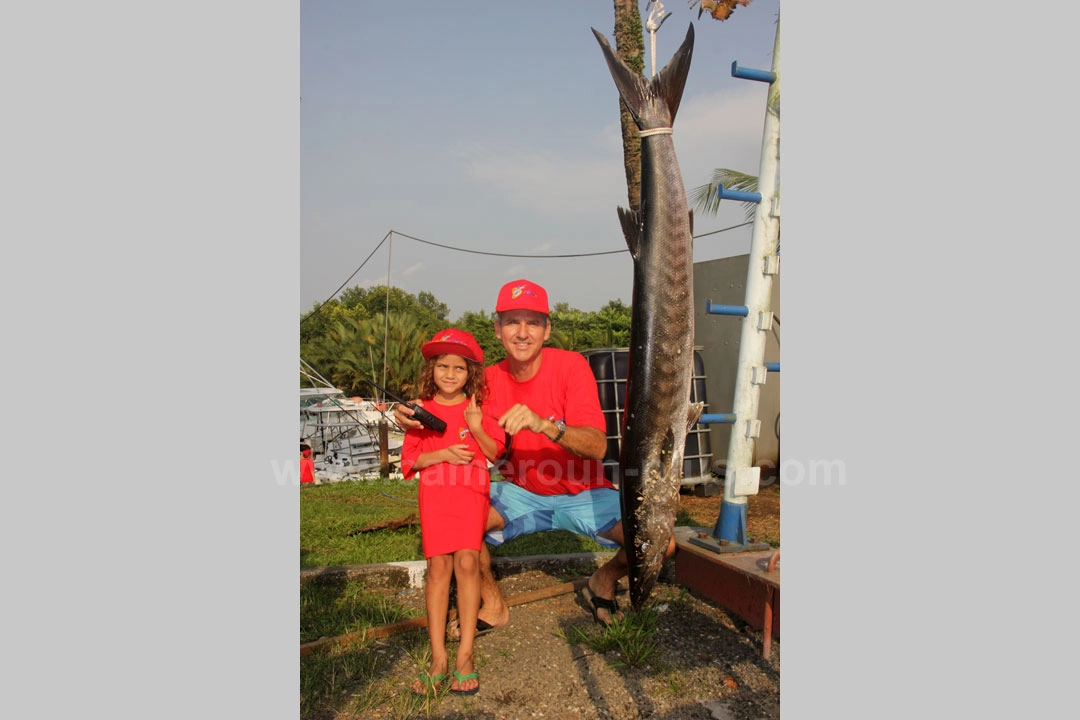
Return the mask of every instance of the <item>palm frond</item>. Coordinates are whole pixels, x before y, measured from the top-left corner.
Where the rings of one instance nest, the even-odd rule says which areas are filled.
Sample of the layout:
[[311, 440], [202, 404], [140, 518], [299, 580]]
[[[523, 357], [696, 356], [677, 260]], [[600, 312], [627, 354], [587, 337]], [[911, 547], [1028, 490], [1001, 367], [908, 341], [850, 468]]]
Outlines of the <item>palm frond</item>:
[[[710, 183], [696, 187], [688, 193], [688, 200], [694, 208], [704, 214], [715, 216], [719, 209], [720, 199], [717, 193], [719, 186], [747, 192], [757, 192], [758, 186], [758, 180], [756, 176], [725, 168], [715, 169]], [[753, 220], [756, 204], [752, 202], [743, 202], [746, 219]]]

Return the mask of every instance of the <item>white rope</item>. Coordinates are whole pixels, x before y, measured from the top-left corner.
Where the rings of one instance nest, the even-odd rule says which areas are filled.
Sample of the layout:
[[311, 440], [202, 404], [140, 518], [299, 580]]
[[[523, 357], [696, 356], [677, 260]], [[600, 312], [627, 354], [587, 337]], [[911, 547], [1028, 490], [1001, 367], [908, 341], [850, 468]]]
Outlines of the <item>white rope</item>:
[[656, 75], [656, 31], [651, 29], [650, 31], [650, 43], [651, 49], [650, 53], [651, 63], [651, 74], [654, 78]]
[[643, 138], [654, 135], [672, 135], [672, 127], [659, 127], [661, 128], [656, 128], [639, 131], [639, 137]]
[[657, 21], [656, 17], [663, 14], [664, 8], [663, 3], [658, 0], [650, 0], [649, 4], [653, 6], [649, 13], [646, 24], [646, 28], [650, 35], [651, 61], [651, 76], [656, 77], [656, 32], [671, 13], [662, 17]]

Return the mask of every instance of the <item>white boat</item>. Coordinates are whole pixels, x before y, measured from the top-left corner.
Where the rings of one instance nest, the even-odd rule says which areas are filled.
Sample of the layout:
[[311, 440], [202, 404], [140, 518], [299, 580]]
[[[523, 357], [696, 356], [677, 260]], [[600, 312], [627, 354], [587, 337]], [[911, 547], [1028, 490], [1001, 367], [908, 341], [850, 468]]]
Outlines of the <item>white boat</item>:
[[301, 360], [301, 372], [311, 380], [312, 386], [300, 388], [300, 440], [312, 447], [317, 482], [331, 482], [379, 474], [383, 461], [379, 436], [385, 432], [386, 442], [386, 459], [392, 470], [399, 464], [404, 435], [393, 419], [393, 404], [360, 397], [347, 398], [341, 390], [332, 386]]

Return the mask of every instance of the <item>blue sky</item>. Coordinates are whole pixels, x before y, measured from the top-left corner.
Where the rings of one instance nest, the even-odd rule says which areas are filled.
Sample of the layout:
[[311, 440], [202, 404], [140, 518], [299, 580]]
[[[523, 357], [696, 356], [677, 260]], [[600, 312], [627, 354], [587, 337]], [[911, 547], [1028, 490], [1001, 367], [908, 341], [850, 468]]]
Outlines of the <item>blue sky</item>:
[[[476, 253], [559, 255], [626, 250], [615, 207], [627, 205], [618, 120], [617, 92], [590, 26], [613, 39], [613, 11], [611, 2], [568, 0], [538, 4], [383, 3], [324, 0], [300, 3], [301, 153], [300, 313], [327, 299], [356, 271], [349, 285], [385, 284], [389, 265], [390, 283], [412, 293], [427, 290], [449, 305], [452, 321], [468, 310], [491, 310], [500, 284], [524, 276], [547, 286], [551, 299], [588, 312], [616, 298], [630, 304], [633, 265], [627, 252], [593, 257], [550, 259], [496, 257]], [[670, 16], [657, 34], [657, 70], [666, 64], [693, 22], [696, 36], [692, 66], [675, 124], [674, 141], [687, 191], [709, 181], [713, 168], [726, 167], [757, 174], [767, 86], [730, 77], [730, 65], [769, 69], [779, 0], [756, 0], [721, 23], [675, 0], [664, 5]], [[749, 250], [750, 227], [703, 237], [695, 241], [695, 262], [743, 253]], [[695, 217], [695, 236], [737, 224], [745, 220], [740, 204], [725, 201], [716, 217]], [[475, 252], [465, 253], [426, 245], [396, 233]], [[357, 269], [391, 230], [397, 231], [357, 273]], [[648, 2], [641, 1], [642, 19], [647, 19]], [[646, 69], [652, 63], [646, 36]]]

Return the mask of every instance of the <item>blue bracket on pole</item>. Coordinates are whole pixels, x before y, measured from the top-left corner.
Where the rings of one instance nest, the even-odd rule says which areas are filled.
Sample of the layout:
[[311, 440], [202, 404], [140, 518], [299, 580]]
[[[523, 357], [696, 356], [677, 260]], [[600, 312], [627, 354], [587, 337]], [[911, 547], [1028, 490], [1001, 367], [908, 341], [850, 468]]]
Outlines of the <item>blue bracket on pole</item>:
[[776, 74], [770, 71], [759, 70], [755, 69], [738, 67], [737, 61], [732, 61], [731, 72], [732, 77], [772, 83], [776, 81]]
[[763, 364], [768, 372], [780, 372], [780, 362], [767, 362]]
[[738, 316], [747, 317], [750, 309], [746, 306], [712, 304], [711, 300], [706, 300], [706, 313], [711, 314]]
[[717, 189], [717, 194], [720, 199], [726, 199], [760, 204], [762, 197], [760, 193], [754, 192], [749, 192], [726, 189], [723, 185], [719, 185]]
[[736, 422], [736, 415], [729, 413], [727, 414], [702, 414], [699, 419], [698, 422], [706, 425], [714, 423], [721, 424], [732, 424]]

